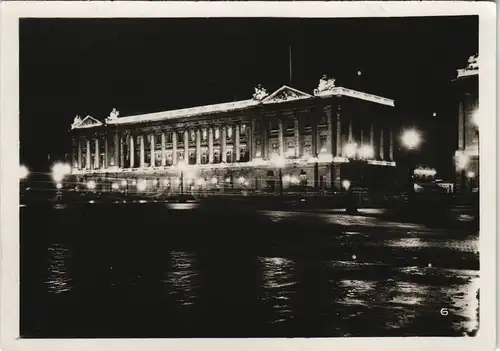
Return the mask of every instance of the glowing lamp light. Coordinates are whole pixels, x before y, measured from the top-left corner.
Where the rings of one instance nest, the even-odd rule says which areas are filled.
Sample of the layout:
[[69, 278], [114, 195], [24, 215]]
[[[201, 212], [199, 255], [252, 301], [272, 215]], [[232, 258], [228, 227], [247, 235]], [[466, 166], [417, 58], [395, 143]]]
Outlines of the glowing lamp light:
[[168, 179], [164, 179], [163, 183], [164, 183], [165, 186], [168, 186], [169, 184], [169, 180]]
[[231, 180], [228, 176], [225, 180], [228, 184]]
[[287, 175], [283, 176], [283, 181], [286, 182], [290, 182], [291, 178], [291, 177], [290, 175]]
[[245, 180], [245, 178], [244, 177], [240, 177], [239, 176], [238, 181], [240, 184], [244, 184]]
[[157, 179], [153, 179], [152, 184], [153, 182], [153, 186], [157, 186], [158, 182], [158, 180]]
[[285, 159], [282, 157], [276, 154], [271, 158], [271, 162], [277, 167], [281, 168], [285, 166]]
[[196, 183], [198, 186], [203, 186], [205, 183], [205, 179], [203, 178], [199, 178]]
[[401, 137], [401, 140], [404, 147], [410, 150], [412, 150], [418, 148], [421, 142], [421, 136], [419, 132], [417, 130], [413, 129], [409, 129], [409, 130], [404, 131]]
[[458, 170], [464, 170], [467, 166], [469, 162], [469, 157], [465, 154], [461, 153], [456, 156], [456, 161]]
[[62, 184], [61, 183], [57, 183], [56, 186], [57, 189], [61, 189], [62, 188]]
[[88, 181], [86, 185], [89, 190], [94, 190], [96, 187], [96, 182], [93, 180], [89, 180], [91, 181]]
[[211, 179], [211, 183], [214, 185], [217, 184], [218, 181], [216, 177], [214, 177]]
[[369, 145], [363, 145], [359, 150], [359, 156], [363, 159], [372, 159], [374, 156], [374, 148]]
[[119, 187], [118, 183], [112, 183], [112, 189], [114, 190], [118, 190], [119, 188]]
[[183, 171], [187, 169], [188, 165], [185, 161], [179, 161], [176, 166], [176, 168], [180, 170], [181, 171]]
[[471, 171], [469, 171], [468, 173], [467, 171], [466, 177], [470, 179], [475, 177], [475, 172]]
[[299, 181], [298, 177], [295, 176], [291, 176], [290, 181], [292, 184], [298, 184], [299, 182]]
[[29, 175], [30, 172], [29, 171], [27, 167], [23, 165], [22, 164], [19, 168], [19, 179], [22, 180], [26, 179]]
[[261, 152], [259, 151], [256, 152], [256, 157], [259, 158], [261, 157]]
[[327, 148], [323, 146], [322, 148], [321, 146], [320, 152], [323, 153], [327, 151], [326, 149]]
[[127, 181], [126, 180], [122, 180], [121, 182], [121, 186], [125, 187], [127, 185]]
[[351, 186], [351, 182], [348, 180], [343, 180], [342, 182], [342, 186], [345, 190], [349, 190], [350, 186]]
[[344, 147], [344, 153], [347, 158], [351, 158], [355, 157], [357, 149], [357, 145], [358, 144], [349, 142]]
[[249, 184], [249, 183], [246, 179], [243, 184], [244, 186], [248, 186]]
[[55, 182], [61, 182], [64, 178], [66, 176], [70, 174], [71, 172], [71, 167], [69, 164], [65, 163], [55, 163], [52, 168], [52, 177]]
[[140, 180], [137, 184], [137, 190], [140, 191], [145, 191], [147, 187], [146, 181], [144, 180]]
[[479, 110], [475, 110], [472, 114], [471, 118], [471, 122], [472, 122], [474, 126], [479, 127], [480, 120], [479, 117]]

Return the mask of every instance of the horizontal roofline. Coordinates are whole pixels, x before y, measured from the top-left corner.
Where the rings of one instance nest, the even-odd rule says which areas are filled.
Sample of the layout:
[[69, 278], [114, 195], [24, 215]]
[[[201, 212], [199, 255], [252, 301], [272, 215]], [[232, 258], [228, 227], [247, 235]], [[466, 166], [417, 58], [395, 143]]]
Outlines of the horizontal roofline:
[[[114, 119], [107, 120], [105, 124], [114, 125], [118, 125], [161, 121], [213, 114], [227, 112], [238, 111], [261, 105], [266, 103], [272, 94], [260, 101], [251, 99], [208, 105], [198, 106], [180, 109], [119, 117]], [[341, 87], [336, 87], [327, 91], [316, 93], [315, 96], [311, 95], [297, 99], [288, 100], [283, 102], [298, 100], [314, 99], [315, 97], [326, 98], [334, 96], [346, 96], [384, 105], [394, 107], [394, 100], [379, 96], [354, 90]], [[300, 92], [298, 89], [290, 88], [294, 91]], [[289, 88], [288, 86], [284, 86], [277, 90], [283, 89], [284, 87]]]

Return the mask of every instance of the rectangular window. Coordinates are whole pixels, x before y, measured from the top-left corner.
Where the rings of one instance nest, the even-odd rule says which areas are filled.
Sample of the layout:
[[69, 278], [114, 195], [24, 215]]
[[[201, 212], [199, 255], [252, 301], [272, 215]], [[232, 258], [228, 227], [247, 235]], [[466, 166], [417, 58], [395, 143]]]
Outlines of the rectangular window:
[[214, 133], [214, 138], [215, 140], [219, 140], [220, 135], [220, 131], [219, 128], [215, 128]]
[[245, 136], [246, 134], [246, 126], [247, 125], [243, 124], [241, 125], [240, 126], [240, 135]]
[[205, 141], [207, 140], [207, 130], [205, 127], [202, 131], [202, 140]]
[[214, 163], [220, 163], [221, 161], [220, 155], [220, 151], [218, 150], [214, 150], [213, 153], [214, 154], [213, 159], [214, 159]]
[[232, 139], [233, 133], [233, 128], [230, 126], [228, 126], [227, 129], [227, 136], [226, 136], [228, 140]]

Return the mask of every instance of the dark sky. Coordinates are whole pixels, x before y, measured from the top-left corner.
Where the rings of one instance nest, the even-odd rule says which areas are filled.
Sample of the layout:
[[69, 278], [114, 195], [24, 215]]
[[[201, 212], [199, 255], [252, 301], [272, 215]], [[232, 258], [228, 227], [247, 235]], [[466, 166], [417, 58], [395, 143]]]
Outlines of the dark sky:
[[21, 161], [35, 168], [43, 167], [49, 152], [56, 157], [68, 152], [67, 131], [76, 113], [104, 119], [115, 106], [122, 115], [151, 112], [249, 98], [256, 84], [262, 83], [269, 92], [289, 82], [288, 45], [292, 45], [293, 61], [293, 86], [311, 93], [323, 73], [329, 73], [337, 78], [337, 85], [363, 90], [395, 99], [402, 124], [415, 124], [424, 131], [425, 141], [421, 154], [422, 161], [432, 164], [449, 163], [456, 144], [456, 118], [451, 81], [457, 69], [465, 66], [469, 56], [478, 51], [478, 16], [458, 17], [364, 19], [73, 19], [23, 19], [20, 25], [20, 121]]

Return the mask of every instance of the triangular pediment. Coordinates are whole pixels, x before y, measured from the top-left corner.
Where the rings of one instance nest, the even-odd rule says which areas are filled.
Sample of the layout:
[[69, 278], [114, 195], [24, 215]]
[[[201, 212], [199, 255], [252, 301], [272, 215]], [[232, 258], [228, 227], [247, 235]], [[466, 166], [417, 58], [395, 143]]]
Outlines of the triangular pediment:
[[103, 123], [89, 115], [85, 117], [78, 125], [74, 126], [74, 128], [87, 128], [101, 126], [103, 125]]
[[290, 101], [303, 99], [312, 98], [313, 96], [297, 89], [292, 88], [285, 85], [280, 88], [262, 100], [262, 103], [277, 103]]

